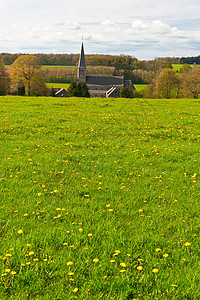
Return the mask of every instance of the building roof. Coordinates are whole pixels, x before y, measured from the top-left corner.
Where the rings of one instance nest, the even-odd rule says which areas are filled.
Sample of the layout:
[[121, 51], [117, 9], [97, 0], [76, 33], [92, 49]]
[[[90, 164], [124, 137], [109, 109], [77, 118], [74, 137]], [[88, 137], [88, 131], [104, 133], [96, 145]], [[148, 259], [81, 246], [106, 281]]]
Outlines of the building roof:
[[84, 51], [83, 43], [82, 42], [81, 52], [79, 62], [78, 68], [86, 68], [85, 58]]
[[86, 78], [86, 82], [87, 84], [100, 85], [123, 85], [123, 77], [121, 76], [87, 76]]
[[56, 93], [55, 91], [55, 97], [65, 97], [67, 95], [67, 91], [63, 88], [59, 89]]

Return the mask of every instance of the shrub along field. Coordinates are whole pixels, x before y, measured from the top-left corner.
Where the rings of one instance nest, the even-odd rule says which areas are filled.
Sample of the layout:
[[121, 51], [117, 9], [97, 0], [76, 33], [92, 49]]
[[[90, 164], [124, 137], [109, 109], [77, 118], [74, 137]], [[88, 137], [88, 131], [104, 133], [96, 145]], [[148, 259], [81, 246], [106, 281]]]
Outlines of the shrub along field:
[[199, 195], [200, 154], [199, 149], [200, 135], [199, 128], [200, 102], [196, 100], [91, 99], [71, 98], [33, 98], [9, 97], [0, 97], [1, 164], [0, 177], [1, 192], [0, 231], [1, 240], [0, 251], [0, 299], [170, 299], [200, 299], [199, 275], [200, 271], [199, 256]]

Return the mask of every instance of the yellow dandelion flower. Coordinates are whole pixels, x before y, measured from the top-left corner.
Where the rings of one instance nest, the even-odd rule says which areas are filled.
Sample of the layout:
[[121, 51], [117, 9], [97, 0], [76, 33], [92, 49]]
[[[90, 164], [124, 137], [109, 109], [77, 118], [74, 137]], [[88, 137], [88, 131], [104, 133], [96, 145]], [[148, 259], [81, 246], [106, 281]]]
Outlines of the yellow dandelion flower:
[[154, 251], [159, 252], [162, 250], [160, 248], [155, 248], [157, 249]]
[[74, 274], [74, 272], [69, 272], [68, 274], [69, 276], [73, 276]]
[[33, 251], [29, 251], [29, 256], [35, 255], [34, 254], [34, 252]]
[[95, 258], [94, 260], [93, 258], [93, 262], [97, 263], [98, 261], [99, 263], [99, 259]]
[[163, 257], [167, 258], [169, 256], [166, 252], [164, 255], [163, 253]]
[[178, 287], [178, 285], [173, 284], [170, 286], [174, 287]]
[[139, 209], [138, 212], [141, 213], [144, 211], [141, 209]]
[[83, 232], [83, 229], [81, 228], [79, 228], [79, 232]]
[[124, 269], [120, 270], [120, 273], [125, 273], [126, 271], [127, 270]]
[[32, 245], [28, 243], [27, 242], [26, 246], [29, 247]]
[[23, 230], [18, 230], [18, 234], [23, 234]]
[[17, 273], [15, 271], [11, 271], [11, 275], [16, 275]]
[[30, 262], [26, 262], [26, 265], [30, 265]]
[[143, 267], [142, 266], [138, 266], [137, 269], [137, 270], [142, 271], [143, 269]]
[[187, 247], [191, 246], [191, 243], [187, 242], [183, 245], [185, 245]]
[[8, 273], [12, 270], [9, 269], [5, 269], [5, 272]]
[[43, 194], [39, 193], [38, 192], [38, 196], [41, 196]]
[[151, 271], [154, 273], [158, 273], [160, 271], [156, 268], [155, 268]]
[[122, 262], [123, 263], [120, 263], [121, 268], [122, 267], [126, 267], [126, 264]]
[[67, 266], [70, 266], [74, 264], [72, 263], [74, 262], [70, 261], [68, 263], [67, 261]]
[[74, 288], [76, 289], [73, 289], [73, 291], [75, 294], [78, 290], [78, 288]]
[[60, 214], [56, 216], [55, 215], [54, 219], [58, 219], [62, 217], [61, 216]]
[[122, 252], [119, 250], [115, 250], [115, 253], [119, 253], [118, 254]]
[[38, 262], [38, 258], [34, 258], [33, 260], [34, 262]]
[[46, 260], [48, 259], [43, 259], [44, 262], [48, 261]]
[[92, 233], [90, 233], [89, 232], [88, 237], [92, 237]]
[[107, 204], [106, 207], [108, 208], [112, 205], [109, 204]]
[[69, 244], [65, 242], [64, 241], [63, 245], [66, 246]]
[[110, 260], [111, 263], [114, 263], [116, 261], [114, 260]]
[[28, 213], [25, 213], [24, 215], [25, 217], [28, 216]]
[[13, 254], [8, 254], [10, 253], [6, 254], [6, 257], [11, 257], [12, 255]]

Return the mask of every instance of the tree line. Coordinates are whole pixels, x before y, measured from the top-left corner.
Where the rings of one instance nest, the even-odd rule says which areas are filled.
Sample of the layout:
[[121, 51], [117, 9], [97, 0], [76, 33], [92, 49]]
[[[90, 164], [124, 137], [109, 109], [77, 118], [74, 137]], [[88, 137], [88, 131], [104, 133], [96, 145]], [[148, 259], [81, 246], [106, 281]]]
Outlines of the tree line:
[[147, 87], [143, 90], [142, 97], [147, 98], [164, 98], [168, 99], [173, 98], [193, 98], [198, 99], [200, 92], [200, 66], [197, 65], [193, 67], [185, 63], [181, 69], [179, 74], [174, 70], [170, 68], [165, 68], [160, 71], [155, 78], [152, 79], [151, 83], [147, 85]]
[[183, 57], [180, 59], [180, 63], [183, 64], [198, 64], [199, 66], [200, 62], [200, 55], [196, 57]]
[[[185, 63], [178, 74], [172, 67], [171, 63], [162, 61], [158, 59], [159, 60], [144, 62], [137, 62], [137, 67], [144, 69], [124, 70], [117, 70], [113, 67], [99, 67], [98, 72], [112, 72], [116, 75], [123, 75], [125, 79], [136, 78], [141, 79], [148, 84], [143, 92], [135, 92], [133, 93], [125, 88], [122, 89], [121, 93], [121, 97], [126, 97], [130, 98], [134, 97], [155, 98], [176, 98], [189, 97], [198, 98], [200, 93], [200, 66], [196, 65], [192, 67]], [[23, 55], [18, 57], [8, 69], [1, 63], [0, 66], [0, 95], [12, 94], [33, 96], [48, 95], [53, 95], [47, 87], [45, 83], [45, 74], [49, 72], [58, 72], [53, 69], [43, 69], [41, 63], [37, 57], [33, 55]], [[71, 90], [69, 89], [69, 94], [72, 96], [76, 96], [81, 95], [86, 97], [88, 94], [87, 87], [79, 84], [75, 82], [74, 68], [67, 68], [71, 73], [72, 79]], [[61, 70], [66, 68], [54, 68]], [[97, 68], [91, 66], [88, 70], [93, 68]], [[60, 79], [58, 75], [58, 80], [60, 83]], [[75, 93], [71, 91], [76, 89]], [[65, 73], [64, 76], [68, 76]]]

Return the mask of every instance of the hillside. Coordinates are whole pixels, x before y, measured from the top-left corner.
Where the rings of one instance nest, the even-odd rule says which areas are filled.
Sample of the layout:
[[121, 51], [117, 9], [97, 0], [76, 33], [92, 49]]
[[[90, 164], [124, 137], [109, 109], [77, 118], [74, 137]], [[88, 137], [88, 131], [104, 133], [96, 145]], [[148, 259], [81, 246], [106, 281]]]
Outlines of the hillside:
[[1, 139], [0, 143], [1, 169], [0, 179], [1, 187], [1, 203], [0, 220], [1, 226], [0, 267], [1, 271], [0, 292], [1, 299], [153, 299], [198, 299], [200, 295], [199, 280], [199, 211], [199, 122], [200, 108], [198, 100], [91, 99], [71, 98], [60, 99], [52, 98], [10, 97], [0, 97], [1, 108], [0, 121]]

